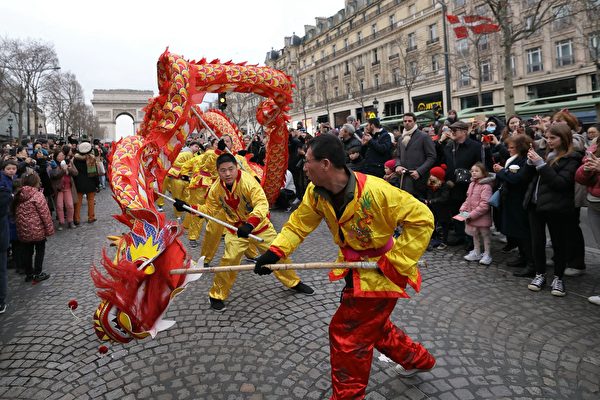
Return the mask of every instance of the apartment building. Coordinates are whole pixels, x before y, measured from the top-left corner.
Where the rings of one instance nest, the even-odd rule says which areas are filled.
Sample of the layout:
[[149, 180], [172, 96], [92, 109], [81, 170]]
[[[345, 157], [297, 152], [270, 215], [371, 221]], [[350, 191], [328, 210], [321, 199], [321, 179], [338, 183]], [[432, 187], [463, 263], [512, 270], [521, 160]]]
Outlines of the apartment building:
[[[305, 25], [304, 36], [293, 35], [284, 39], [284, 48], [267, 52], [266, 64], [290, 74], [297, 86], [291, 111], [292, 121], [303, 121], [309, 130], [320, 122], [327, 121], [336, 126], [343, 124], [347, 115], [356, 115], [360, 120], [373, 115], [388, 116], [411, 111], [429, 111], [436, 105], [449, 109], [445, 86], [444, 34], [442, 6], [435, 0], [346, 0], [343, 9], [328, 18], [316, 17], [314, 25]], [[567, 93], [584, 92], [597, 88], [595, 59], [592, 50], [600, 48], [598, 35], [589, 35], [584, 24], [568, 16], [571, 5], [556, 7], [554, 22], [514, 46], [512, 61], [516, 101]], [[452, 29], [448, 26], [449, 64], [452, 107], [458, 109], [476, 106], [480, 94], [482, 104], [503, 104], [503, 63], [499, 32], [458, 41]], [[492, 15], [482, 3], [463, 0], [447, 0], [448, 13], [455, 15]], [[510, 2], [517, 12], [527, 12], [533, 0]]]

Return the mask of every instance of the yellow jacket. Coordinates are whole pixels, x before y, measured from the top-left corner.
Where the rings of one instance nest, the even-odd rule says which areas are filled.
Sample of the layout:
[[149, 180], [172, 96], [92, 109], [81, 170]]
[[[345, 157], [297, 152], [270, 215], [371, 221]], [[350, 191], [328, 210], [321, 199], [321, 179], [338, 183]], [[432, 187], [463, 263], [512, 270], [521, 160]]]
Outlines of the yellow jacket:
[[231, 190], [228, 190], [223, 182], [219, 179], [216, 180], [209, 190], [205, 204], [197, 207], [198, 210], [212, 216], [216, 216], [220, 214], [225, 217], [225, 221], [234, 226], [238, 226], [245, 222], [252, 224], [255, 228], [252, 233], [260, 233], [270, 225], [269, 214], [269, 204], [265, 194], [259, 183], [247, 172], [238, 169], [238, 176], [235, 181]]
[[168, 172], [168, 176], [178, 178], [181, 172], [181, 170], [184, 164], [193, 157], [193, 153], [191, 151], [187, 151], [179, 154], [176, 159], [171, 168], [170, 168]]
[[[409, 297], [405, 290], [407, 282], [418, 292], [420, 289], [421, 277], [416, 264], [428, 245], [434, 225], [433, 215], [427, 207], [408, 193], [392, 186], [387, 182], [377, 177], [352, 172], [355, 179], [351, 178], [350, 182], [355, 181], [354, 198], [350, 200], [339, 221], [331, 204], [311, 182], [308, 187], [300, 205], [292, 215], [270, 247], [272, 251], [281, 256], [289, 256], [300, 244], [308, 234], [318, 227], [322, 219], [326, 221], [335, 242], [340, 248], [337, 261], [366, 259], [377, 262], [380, 270], [358, 269], [353, 273], [354, 295], [360, 297]], [[342, 254], [342, 248], [365, 252], [371, 249], [383, 249], [387, 245], [392, 247], [385, 254], [372, 257], [364, 256], [358, 259], [349, 259]], [[335, 269], [330, 272], [330, 280], [340, 279], [348, 273], [349, 269]], [[397, 239], [393, 240], [394, 229], [399, 226], [402, 228], [402, 233]]]

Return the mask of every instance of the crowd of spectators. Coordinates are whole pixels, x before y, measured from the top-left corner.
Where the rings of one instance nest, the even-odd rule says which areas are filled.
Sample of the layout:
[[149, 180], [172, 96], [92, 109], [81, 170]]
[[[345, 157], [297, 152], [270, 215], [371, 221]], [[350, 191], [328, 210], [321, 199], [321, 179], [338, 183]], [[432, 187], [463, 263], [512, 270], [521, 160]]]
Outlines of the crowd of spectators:
[[42, 270], [47, 237], [66, 228], [74, 229], [81, 224], [80, 215], [85, 196], [87, 207], [87, 223], [96, 222], [95, 209], [95, 193], [106, 187], [106, 159], [109, 149], [98, 140], [92, 142], [71, 137], [66, 141], [55, 141], [51, 139], [24, 140], [20, 142], [4, 143], [0, 151], [0, 314], [6, 310], [6, 298], [8, 290], [7, 269], [12, 268], [24, 276], [25, 281], [36, 283], [47, 279], [51, 276]]
[[[428, 250], [443, 250], [450, 246], [464, 245], [466, 260], [489, 266], [493, 261], [490, 244], [492, 234], [505, 242], [502, 252], [517, 251], [518, 256], [506, 263], [515, 269], [514, 276], [532, 278], [527, 288], [538, 292], [549, 282], [553, 296], [564, 296], [566, 292], [564, 278], [582, 275], [585, 271], [585, 241], [580, 224], [581, 207], [587, 207], [587, 218], [596, 244], [600, 244], [600, 150], [597, 144], [600, 125], [586, 127], [567, 109], [551, 114], [524, 120], [520, 116], [479, 118], [468, 121], [458, 120], [456, 111], [450, 111], [444, 122], [419, 128], [415, 114], [405, 113], [401, 126], [389, 133], [377, 118], [369, 119], [361, 129], [360, 122], [351, 116], [339, 129], [331, 129], [328, 124], [321, 124], [315, 135], [330, 134], [339, 136], [345, 150], [346, 162], [349, 169], [384, 178], [392, 185], [407, 191], [430, 207], [435, 218], [435, 228]], [[289, 141], [290, 161], [288, 167], [294, 178], [297, 197], [301, 199], [307, 183], [302, 170], [304, 149], [311, 136], [299, 123], [291, 132]], [[546, 260], [546, 247], [552, 247], [552, 260]], [[591, 296], [589, 301], [600, 305], [600, 296]], [[551, 267], [553, 273], [547, 282], [546, 273]]]

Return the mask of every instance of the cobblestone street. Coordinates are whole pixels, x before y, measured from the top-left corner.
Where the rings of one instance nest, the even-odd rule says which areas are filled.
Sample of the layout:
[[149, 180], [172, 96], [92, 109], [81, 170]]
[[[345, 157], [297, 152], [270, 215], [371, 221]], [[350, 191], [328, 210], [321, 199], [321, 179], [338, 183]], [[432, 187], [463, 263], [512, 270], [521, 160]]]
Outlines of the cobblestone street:
[[[328, 323], [337, 307], [342, 283], [329, 283], [326, 271], [299, 271], [303, 281], [315, 288], [315, 296], [305, 296], [287, 289], [271, 276], [261, 277], [251, 273], [240, 273], [224, 313], [210, 311], [207, 294], [212, 278], [206, 274], [176, 299], [165, 318], [178, 321], [175, 326], [153, 338], [122, 345], [109, 345], [109, 354], [101, 357], [91, 319], [98, 302], [89, 274], [90, 265], [99, 263], [102, 248], [108, 245], [105, 235], [121, 233], [125, 228], [109, 217], [119, 209], [107, 190], [97, 195], [98, 222], [56, 233], [47, 243], [44, 269], [52, 278], [34, 286], [10, 269], [8, 311], [0, 317], [0, 399], [43, 399], [327, 399], [331, 395], [328, 338]], [[500, 252], [501, 243], [495, 241], [494, 263], [488, 268], [464, 261], [462, 247], [426, 252], [421, 294], [409, 291], [413, 298], [399, 301], [391, 319], [415, 340], [423, 343], [438, 360], [432, 372], [402, 380], [393, 372], [393, 365], [375, 354], [366, 399], [570, 399], [600, 399], [600, 308], [586, 301], [588, 296], [600, 293], [600, 252], [587, 252], [587, 274], [565, 280], [567, 297], [553, 298], [548, 287], [538, 294], [527, 290], [528, 278], [514, 278], [504, 261], [511, 256]], [[298, 262], [334, 261], [337, 249], [323, 223], [291, 257]], [[278, 230], [289, 214], [277, 211], [271, 216]], [[70, 299], [77, 299], [79, 306], [74, 319], [67, 306]], [[199, 248], [191, 250], [194, 258], [199, 256]]]

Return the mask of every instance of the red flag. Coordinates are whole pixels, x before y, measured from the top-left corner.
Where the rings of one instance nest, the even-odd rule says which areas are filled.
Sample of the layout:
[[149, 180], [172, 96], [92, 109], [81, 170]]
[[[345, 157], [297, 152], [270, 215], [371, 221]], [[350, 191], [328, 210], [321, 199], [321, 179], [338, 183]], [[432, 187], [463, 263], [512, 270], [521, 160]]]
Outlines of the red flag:
[[499, 25], [493, 23], [492, 19], [488, 17], [474, 15], [464, 16], [449, 15], [448, 13], [447, 18], [448, 22], [452, 25], [457, 39], [467, 38], [469, 29], [476, 35], [491, 33], [499, 31], [500, 29]]

